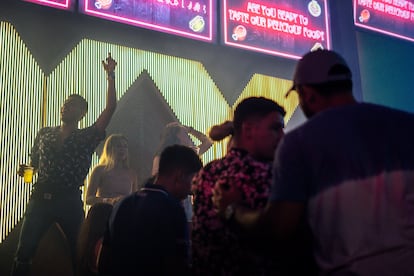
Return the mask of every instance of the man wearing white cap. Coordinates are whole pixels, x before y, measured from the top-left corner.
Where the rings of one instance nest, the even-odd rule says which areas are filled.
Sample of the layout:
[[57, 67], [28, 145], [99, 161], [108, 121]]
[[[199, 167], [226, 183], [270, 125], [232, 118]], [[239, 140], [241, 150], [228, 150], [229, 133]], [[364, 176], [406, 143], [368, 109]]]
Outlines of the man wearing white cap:
[[352, 92], [352, 77], [350, 69], [342, 57], [333, 51], [325, 50], [318, 50], [307, 54], [298, 62], [294, 76], [294, 84], [291, 90], [298, 93], [301, 108], [309, 120], [301, 126], [285, 135], [276, 152], [273, 173], [273, 182], [272, 193], [266, 211], [261, 213], [251, 212], [240, 207], [225, 208], [234, 196], [216, 188], [214, 201], [220, 210], [234, 210], [234, 218], [244, 225], [261, 227], [265, 224], [272, 229], [273, 236], [282, 241], [286, 241], [297, 228], [303, 216], [309, 225], [312, 233], [314, 256], [322, 275], [414, 275], [414, 170], [414, 115], [386, 107], [367, 103], [358, 103], [354, 98]]

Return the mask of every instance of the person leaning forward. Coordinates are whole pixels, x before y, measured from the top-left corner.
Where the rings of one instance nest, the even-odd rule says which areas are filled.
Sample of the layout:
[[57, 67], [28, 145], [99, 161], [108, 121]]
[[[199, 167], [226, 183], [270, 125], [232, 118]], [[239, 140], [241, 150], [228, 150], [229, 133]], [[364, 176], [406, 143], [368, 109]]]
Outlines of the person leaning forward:
[[293, 242], [291, 238], [297, 229], [303, 216], [306, 220], [313, 236], [313, 252], [321, 275], [399, 276], [414, 275], [414, 222], [414, 185], [414, 114], [374, 104], [356, 102], [352, 92], [352, 74], [346, 62], [338, 53], [328, 50], [318, 50], [304, 55], [297, 65], [292, 88], [299, 96], [300, 107], [309, 120], [299, 127], [285, 135], [276, 151], [274, 164], [271, 196], [266, 208], [261, 211], [249, 211], [231, 203], [233, 195], [217, 187], [213, 200], [220, 213], [232, 208], [234, 221], [251, 229], [271, 229], [273, 238], [280, 244], [284, 243], [288, 246]]

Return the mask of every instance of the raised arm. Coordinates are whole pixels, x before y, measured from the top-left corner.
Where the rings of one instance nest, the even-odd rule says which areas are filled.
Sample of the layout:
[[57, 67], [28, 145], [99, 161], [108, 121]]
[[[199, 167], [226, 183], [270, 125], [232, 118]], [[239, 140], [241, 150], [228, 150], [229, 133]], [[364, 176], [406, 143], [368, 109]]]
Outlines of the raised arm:
[[209, 137], [214, 141], [220, 141], [227, 137], [227, 136], [232, 135], [234, 131], [233, 122], [231, 121], [224, 121], [223, 123], [216, 125], [212, 126], [209, 131]]
[[100, 115], [95, 124], [98, 129], [103, 132], [106, 128], [109, 123], [112, 116], [116, 108], [117, 101], [116, 97], [115, 78], [115, 73], [114, 71], [117, 64], [115, 60], [111, 57], [111, 53], [109, 53], [107, 59], [106, 57], [106, 62], [102, 60], [102, 64], [107, 76], [107, 80], [108, 84], [106, 99], [106, 106]]
[[198, 144], [199, 152], [198, 154], [201, 155], [207, 151], [212, 145], [212, 141], [203, 133], [194, 129], [194, 128], [187, 126], [186, 128], [188, 133], [192, 135], [198, 139], [201, 143], [199, 146]]

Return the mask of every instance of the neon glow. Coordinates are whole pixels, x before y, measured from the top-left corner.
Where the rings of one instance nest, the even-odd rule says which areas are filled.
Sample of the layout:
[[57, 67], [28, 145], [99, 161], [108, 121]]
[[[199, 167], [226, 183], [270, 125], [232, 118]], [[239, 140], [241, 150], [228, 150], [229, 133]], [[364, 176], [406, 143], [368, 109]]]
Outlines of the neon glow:
[[410, 41], [414, 41], [414, 1], [402, 0], [354, 0], [354, 22], [356, 26], [367, 29], [387, 35]]
[[[0, 94], [0, 101], [4, 110], [0, 114], [0, 149], [1, 157], [0, 168], [1, 172], [0, 199], [0, 244], [23, 216], [29, 198], [32, 185], [23, 183], [22, 179], [16, 175], [16, 171], [20, 163], [28, 162], [30, 149], [36, 134], [41, 127], [60, 124], [59, 108], [68, 95], [75, 92], [85, 97], [91, 104], [87, 114], [80, 124], [81, 128], [88, 126], [94, 122], [105, 106], [106, 81], [100, 60], [110, 51], [118, 63], [117, 72], [123, 79], [116, 84], [119, 101], [145, 70], [150, 76], [165, 103], [166, 108], [170, 108], [182, 124], [189, 125], [205, 133], [213, 125], [231, 118], [233, 108], [242, 99], [249, 96], [262, 96], [273, 99], [285, 107], [287, 113], [285, 117], [288, 121], [298, 104], [297, 96], [293, 94], [286, 99], [284, 94], [292, 85], [292, 81], [259, 74], [254, 74], [234, 104], [230, 106], [204, 66], [197, 61], [101, 42], [84, 39], [69, 53], [49, 75], [44, 74], [14, 28], [10, 23], [0, 22], [0, 35], [5, 43], [0, 44], [0, 87], [9, 92]], [[214, 159], [222, 157], [226, 151], [226, 141], [214, 144], [212, 148], [202, 156], [204, 164]], [[97, 165], [98, 157], [95, 153], [91, 167]], [[155, 139], [153, 143], [157, 144], [159, 140]], [[138, 147], [139, 152], [146, 151]], [[87, 187], [88, 178], [84, 182]]]
[[326, 0], [303, 0], [294, 2], [282, 0], [276, 1], [257, 0], [253, 1], [241, 0], [223, 0], [223, 42], [224, 44], [248, 50], [295, 59], [299, 59], [303, 54], [314, 48], [320, 48], [331, 49], [331, 43], [328, 12]]
[[118, 22], [181, 36], [198, 40], [210, 42], [214, 41], [216, 37], [215, 29], [216, 21], [216, 5], [214, 0], [81, 0], [79, 6], [82, 13]]
[[22, 1], [34, 3], [46, 6], [53, 7], [66, 10], [73, 10], [74, 0], [24, 0]]

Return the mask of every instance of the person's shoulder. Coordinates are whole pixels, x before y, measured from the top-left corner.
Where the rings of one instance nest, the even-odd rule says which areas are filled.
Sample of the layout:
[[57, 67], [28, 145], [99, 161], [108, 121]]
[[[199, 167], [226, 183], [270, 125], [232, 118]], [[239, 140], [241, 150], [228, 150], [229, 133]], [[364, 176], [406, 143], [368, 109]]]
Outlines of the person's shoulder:
[[400, 127], [406, 125], [406, 130], [413, 131], [414, 127], [414, 113], [404, 110], [389, 106], [379, 104], [371, 103], [360, 103], [355, 105], [353, 109], [349, 112], [350, 116], [356, 120], [365, 119], [365, 122], [375, 122], [372, 124], [376, 125], [375, 121], [376, 122], [381, 123], [384, 128], [389, 127], [394, 127], [392, 128]]
[[82, 133], [95, 134], [101, 136], [105, 136], [106, 134], [105, 130], [101, 131], [103, 130], [98, 129], [98, 126], [97, 128], [96, 123], [93, 124], [84, 128], [78, 129], [78, 132]]
[[185, 218], [185, 213], [182, 202], [175, 198], [171, 196], [170, 196], [164, 200], [161, 200], [162, 202], [161, 206], [162, 205], [164, 209], [165, 210], [161, 213], [164, 213], [166, 217], [172, 216], [173, 215], [176, 217], [181, 217], [183, 214]]
[[89, 143], [89, 142], [93, 141], [97, 143], [105, 139], [106, 135], [106, 132], [107, 131], [98, 129], [95, 124], [85, 128], [79, 129], [78, 128], [76, 135], [77, 135], [79, 139], [83, 139], [84, 141]]
[[40, 128], [39, 133], [45, 133], [54, 131], [58, 130], [59, 126], [48, 126]]
[[96, 165], [93, 169], [92, 172], [92, 173], [99, 174], [103, 174], [105, 170], [105, 166], [101, 164]]
[[200, 175], [205, 174], [209, 174], [210, 172], [214, 172], [217, 168], [222, 166], [223, 161], [224, 157], [219, 159], [213, 160], [208, 163], [203, 167], [201, 169], [197, 174]]
[[92, 124], [92, 125], [82, 128], [78, 129], [78, 132], [85, 132], [98, 131], [97, 126], [96, 128], [96, 124]]

